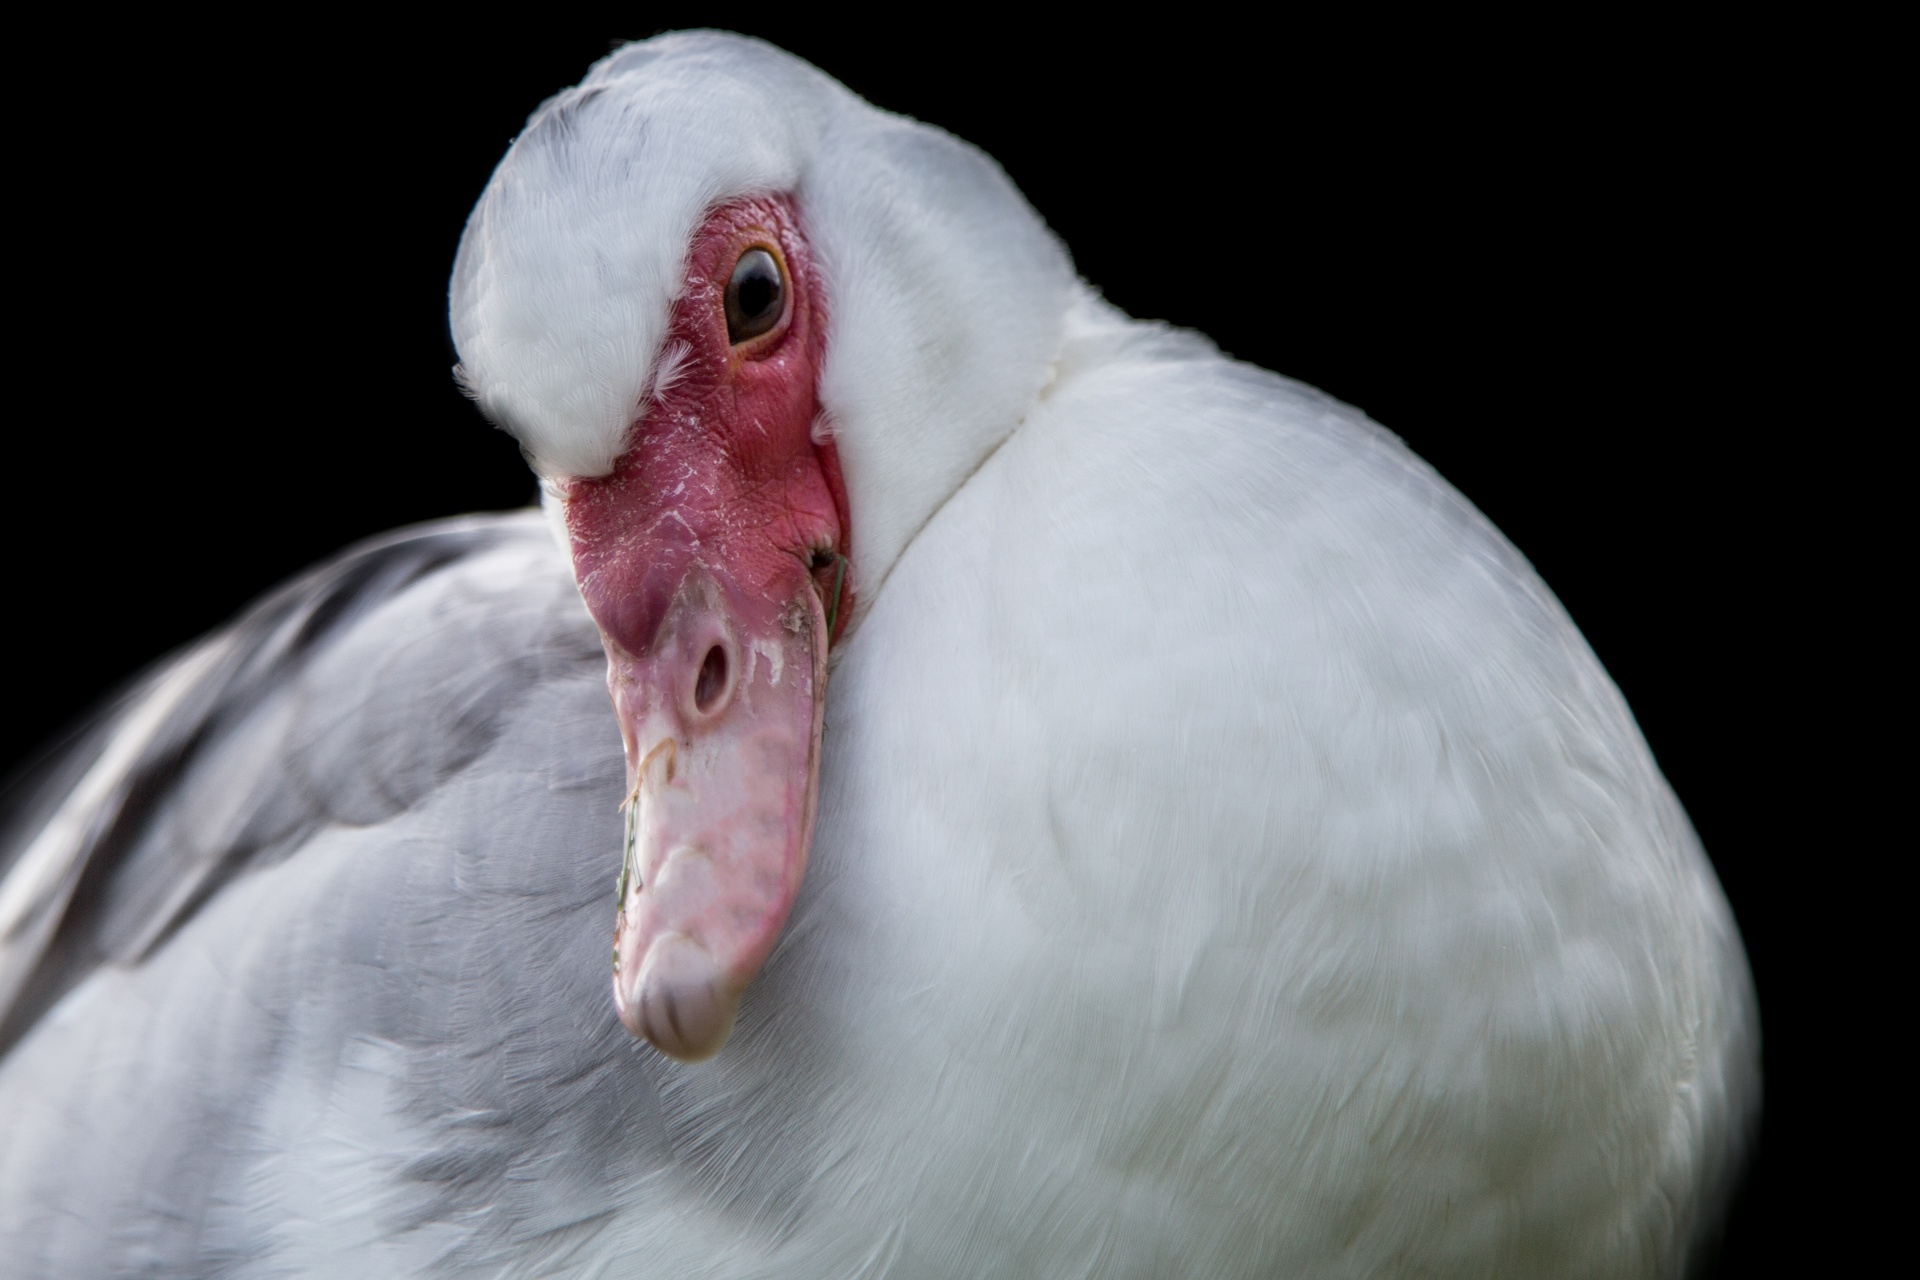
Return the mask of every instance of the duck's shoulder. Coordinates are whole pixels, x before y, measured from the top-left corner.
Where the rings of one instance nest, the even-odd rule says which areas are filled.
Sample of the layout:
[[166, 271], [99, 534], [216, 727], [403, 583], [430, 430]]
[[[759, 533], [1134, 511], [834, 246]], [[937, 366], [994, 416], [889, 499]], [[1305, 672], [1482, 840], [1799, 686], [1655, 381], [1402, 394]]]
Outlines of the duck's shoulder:
[[[1617, 719], [1617, 698], [1571, 619], [1525, 557], [1474, 505], [1398, 437], [1358, 409], [1297, 380], [1230, 358], [1203, 336], [1162, 324], [1132, 320], [1092, 295], [1081, 295], [1071, 313], [1055, 376], [1027, 419], [953, 505], [952, 524], [977, 519], [987, 532], [959, 539], [992, 546], [1003, 565], [1017, 564], [1034, 593], [1023, 616], [1051, 622], [1055, 612], [1106, 614], [1101, 625], [1117, 638], [1141, 628], [1178, 647], [1181, 634], [1203, 633], [1226, 654], [1238, 646], [1246, 663], [1273, 659], [1367, 665], [1380, 688], [1427, 696], [1410, 667], [1423, 664], [1437, 684], [1457, 680], [1466, 669], [1500, 659], [1535, 675], [1540, 686], [1577, 684], [1598, 714]], [[1152, 609], [1111, 595], [1116, 583], [1130, 583], [1153, 601]]]
[[1201, 333], [1162, 322], [1136, 320], [1084, 289], [1070, 307], [1054, 375], [1011, 445], [1053, 466], [1070, 465], [1075, 481], [1100, 489], [1102, 477], [1130, 486], [1137, 495], [1122, 518], [1171, 516], [1218, 531], [1242, 526], [1264, 537], [1287, 530], [1298, 547], [1391, 545], [1394, 553], [1450, 558], [1462, 552], [1495, 558], [1506, 575], [1533, 585], [1538, 579], [1525, 559], [1473, 504], [1393, 432], [1359, 408], [1297, 379], [1232, 357]]

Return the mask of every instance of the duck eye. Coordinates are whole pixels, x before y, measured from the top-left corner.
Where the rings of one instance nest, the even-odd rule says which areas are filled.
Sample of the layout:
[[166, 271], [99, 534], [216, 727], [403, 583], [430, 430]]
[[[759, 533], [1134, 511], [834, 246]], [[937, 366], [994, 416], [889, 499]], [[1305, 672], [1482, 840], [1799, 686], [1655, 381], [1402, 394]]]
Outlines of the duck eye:
[[725, 295], [725, 309], [730, 342], [738, 344], [770, 331], [781, 318], [784, 308], [785, 284], [780, 264], [765, 248], [749, 248], [738, 260], [727, 285]]

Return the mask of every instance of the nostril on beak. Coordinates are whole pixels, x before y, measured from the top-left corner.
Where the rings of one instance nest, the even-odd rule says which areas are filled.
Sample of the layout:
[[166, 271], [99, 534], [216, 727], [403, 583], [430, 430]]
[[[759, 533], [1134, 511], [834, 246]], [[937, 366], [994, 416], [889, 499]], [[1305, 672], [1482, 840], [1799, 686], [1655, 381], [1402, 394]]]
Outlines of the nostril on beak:
[[702, 713], [708, 713], [715, 709], [726, 689], [728, 672], [728, 660], [722, 645], [715, 644], [708, 651], [698, 674], [694, 694], [696, 708]]

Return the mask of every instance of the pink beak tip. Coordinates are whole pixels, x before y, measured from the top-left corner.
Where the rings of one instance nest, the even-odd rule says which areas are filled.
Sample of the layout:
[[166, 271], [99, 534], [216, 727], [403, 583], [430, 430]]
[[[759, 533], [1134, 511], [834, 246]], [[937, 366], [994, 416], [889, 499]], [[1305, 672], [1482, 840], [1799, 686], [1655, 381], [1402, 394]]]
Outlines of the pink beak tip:
[[670, 933], [654, 941], [628, 987], [622, 991], [623, 976], [615, 975], [616, 1003], [622, 1023], [631, 1034], [646, 1040], [664, 1054], [682, 1062], [698, 1062], [714, 1056], [725, 1045], [733, 1029], [738, 997], [706, 949], [682, 933]]

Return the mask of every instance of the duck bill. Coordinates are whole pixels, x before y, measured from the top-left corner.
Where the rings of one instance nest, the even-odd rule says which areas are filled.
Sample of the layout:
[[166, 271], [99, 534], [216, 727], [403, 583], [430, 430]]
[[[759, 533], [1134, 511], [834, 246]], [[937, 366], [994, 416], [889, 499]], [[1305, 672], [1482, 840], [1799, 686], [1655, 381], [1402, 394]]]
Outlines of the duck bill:
[[807, 862], [816, 801], [828, 632], [822, 604], [804, 568], [796, 564], [786, 592], [747, 589], [714, 566], [689, 558], [668, 591], [650, 644], [636, 654], [603, 630], [612, 697], [625, 742], [629, 784], [614, 950], [614, 1000], [621, 1023], [668, 1055], [688, 1062], [709, 1057], [725, 1045], [741, 994], [769, 955], [790, 910]]
[[569, 483], [565, 509], [576, 579], [607, 653], [609, 688], [625, 748], [628, 783], [614, 945], [614, 1003], [622, 1024], [672, 1058], [693, 1062], [718, 1053], [730, 1035], [741, 994], [773, 951], [807, 864], [815, 810], [830, 627], [824, 599], [844, 602], [845, 582], [822, 567], [841, 536], [835, 506], [811, 445], [768, 463], [727, 446], [709, 418], [665, 414], [663, 423], [650, 422], [608, 476]]

